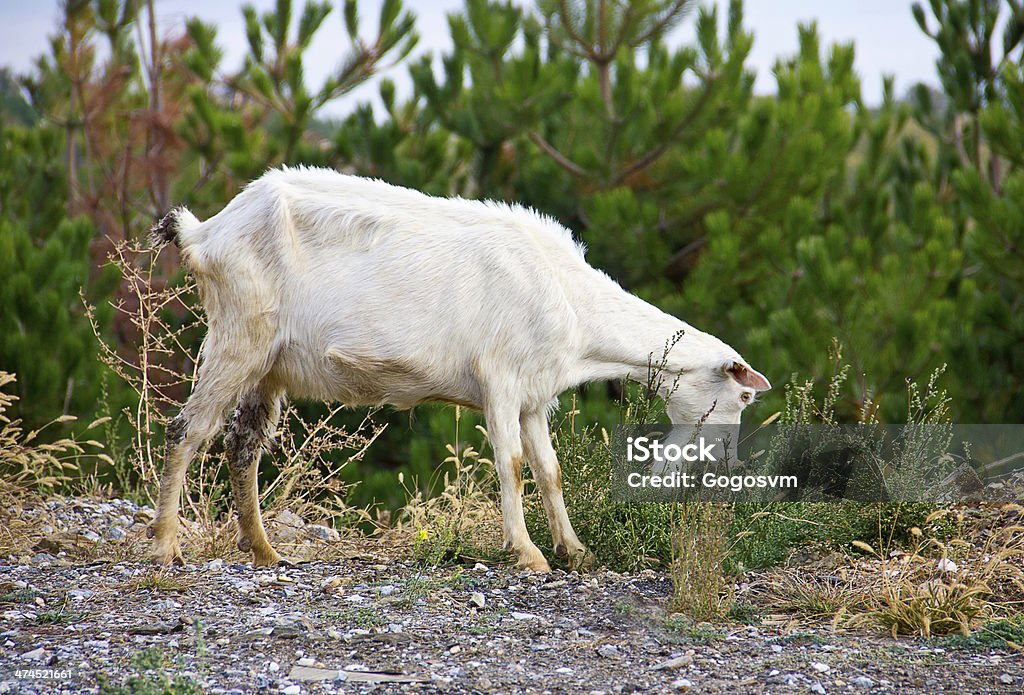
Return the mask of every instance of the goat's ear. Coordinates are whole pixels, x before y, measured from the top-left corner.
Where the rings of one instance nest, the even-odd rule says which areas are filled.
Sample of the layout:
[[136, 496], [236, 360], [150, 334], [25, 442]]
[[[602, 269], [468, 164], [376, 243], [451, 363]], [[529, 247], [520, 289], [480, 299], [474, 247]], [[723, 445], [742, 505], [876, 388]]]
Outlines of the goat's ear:
[[741, 385], [759, 391], [765, 391], [771, 389], [771, 384], [763, 375], [746, 365], [740, 362], [729, 360], [722, 367], [723, 372], [730, 376]]

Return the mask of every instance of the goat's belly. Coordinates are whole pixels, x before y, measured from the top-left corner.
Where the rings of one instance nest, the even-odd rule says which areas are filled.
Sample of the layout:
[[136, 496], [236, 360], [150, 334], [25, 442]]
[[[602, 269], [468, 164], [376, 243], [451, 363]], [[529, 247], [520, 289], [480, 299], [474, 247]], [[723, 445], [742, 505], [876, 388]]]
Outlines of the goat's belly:
[[270, 376], [276, 384], [294, 398], [339, 402], [351, 407], [389, 405], [402, 409], [410, 408], [423, 402], [438, 401], [479, 408], [480, 400], [475, 383], [463, 383], [429, 376], [407, 364], [396, 360], [364, 358], [355, 359], [339, 352], [330, 350], [323, 356], [302, 355], [285, 350], [276, 361]]

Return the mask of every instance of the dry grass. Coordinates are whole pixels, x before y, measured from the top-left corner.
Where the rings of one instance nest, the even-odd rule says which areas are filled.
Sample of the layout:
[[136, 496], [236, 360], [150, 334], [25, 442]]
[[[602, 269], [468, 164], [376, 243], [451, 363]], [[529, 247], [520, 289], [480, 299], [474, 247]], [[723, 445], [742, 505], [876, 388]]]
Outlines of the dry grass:
[[[915, 542], [906, 550], [881, 551], [861, 541], [852, 543], [863, 555], [834, 556], [815, 567], [789, 568], [768, 572], [756, 584], [755, 592], [769, 608], [798, 613], [807, 618], [830, 619], [834, 627], [879, 626], [894, 635], [935, 636], [956, 633], [967, 635], [989, 621], [1019, 617], [1024, 600], [1024, 527], [1004, 523], [992, 529], [966, 522], [961, 514], [957, 539], [944, 542], [927, 536], [918, 528], [911, 530]], [[929, 523], [956, 512], [941, 509], [928, 518]]]
[[[20, 421], [7, 416], [11, 404], [18, 398], [4, 390], [16, 381], [15, 375], [0, 370], [0, 555], [25, 553], [38, 538], [38, 527], [46, 522], [47, 514], [43, 496], [59, 489], [67, 489], [78, 476], [82, 458], [90, 458], [111, 462], [100, 443], [92, 439], [82, 441], [72, 438], [64, 438], [51, 442], [38, 441], [39, 434], [46, 428], [25, 432]], [[62, 416], [46, 426], [76, 421], [74, 416]], [[103, 420], [97, 420], [85, 428], [86, 433], [103, 424]], [[32, 521], [28, 521], [24, 510], [33, 507]]]
[[[46, 427], [77, 421], [74, 416], [66, 415], [55, 419], [42, 428], [25, 433], [20, 420], [11, 420], [6, 413], [18, 397], [3, 390], [16, 381], [15, 375], [0, 370], [0, 471], [3, 475], [3, 482], [14, 488], [22, 487], [42, 492], [50, 492], [67, 486], [80, 470], [79, 463], [82, 458], [88, 456], [111, 463], [111, 459], [103, 451], [103, 444], [93, 439], [82, 441], [72, 438], [64, 438], [51, 442], [37, 441], [40, 434]], [[98, 419], [85, 428], [86, 433], [104, 424], [105, 419]]]
[[672, 610], [684, 614], [697, 621], [717, 619], [727, 614], [732, 603], [731, 585], [723, 571], [723, 563], [729, 552], [729, 527], [733, 512], [732, 504], [690, 502], [678, 505], [673, 526], [672, 559], [670, 568], [673, 584]]
[[[470, 444], [461, 442], [458, 434], [462, 409], [455, 407], [456, 442], [445, 445], [449, 455], [443, 463], [451, 467], [444, 473], [442, 492], [427, 498], [414, 481], [411, 489], [407, 486], [403, 474], [398, 473], [398, 482], [406, 488], [408, 501], [397, 513], [393, 526], [384, 533], [390, 542], [412, 548], [424, 564], [434, 566], [455, 560], [487, 560], [493, 558], [501, 546], [502, 533], [500, 511], [496, 501], [497, 482], [493, 463]], [[477, 425], [479, 434], [486, 438], [485, 429]]]

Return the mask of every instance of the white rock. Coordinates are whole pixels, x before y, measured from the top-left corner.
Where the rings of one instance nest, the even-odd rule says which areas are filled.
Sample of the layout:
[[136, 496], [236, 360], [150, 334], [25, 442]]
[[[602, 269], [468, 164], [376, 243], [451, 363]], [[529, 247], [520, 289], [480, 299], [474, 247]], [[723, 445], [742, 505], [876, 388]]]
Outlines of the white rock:
[[815, 682], [814, 684], [810, 686], [810, 690], [817, 695], [825, 695], [826, 691], [823, 685], [819, 682]]
[[297, 665], [299, 666], [310, 667], [315, 665], [315, 659], [311, 657], [304, 657], [297, 660]]
[[511, 614], [512, 618], [516, 620], [523, 620], [536, 619], [539, 617], [536, 615], [531, 613], [512, 611]]
[[21, 654], [21, 659], [26, 661], [45, 662], [49, 657], [49, 653], [42, 647]]
[[938, 560], [937, 564], [937, 568], [940, 572], [947, 573], [957, 573], [959, 568], [956, 563], [948, 558], [945, 557]]
[[688, 679], [684, 678], [680, 678], [672, 682], [672, 688], [676, 690], [686, 692], [693, 688], [693, 683]]
[[858, 687], [861, 688], [869, 689], [873, 687], [874, 683], [872, 679], [865, 676], [857, 676], [852, 679], [852, 683]]
[[483, 593], [479, 592], [473, 592], [470, 598], [470, 603], [479, 608], [484, 608], [486, 604], [486, 599]]
[[820, 673], [824, 673], [830, 671], [830, 666], [822, 662], [815, 661], [811, 663], [811, 667], [816, 671]]
[[560, 667], [555, 670], [556, 673], [564, 675], [569, 675], [573, 673], [573, 669], [566, 667]]
[[278, 663], [272, 660], [267, 666], [267, 670], [273, 673], [279, 671], [280, 667]]
[[127, 532], [122, 528], [118, 526], [112, 526], [107, 529], [104, 535], [109, 539], [114, 540], [122, 540], [128, 536]]
[[307, 527], [306, 532], [312, 537], [319, 540], [327, 542], [336, 542], [340, 541], [340, 534], [336, 529], [317, 524]]
[[682, 668], [693, 663], [693, 654], [687, 653], [674, 658], [669, 659], [661, 662], [652, 667], [652, 670], [661, 670]]
[[281, 692], [285, 695], [299, 695], [301, 692], [301, 686], [294, 684], [284, 688]]

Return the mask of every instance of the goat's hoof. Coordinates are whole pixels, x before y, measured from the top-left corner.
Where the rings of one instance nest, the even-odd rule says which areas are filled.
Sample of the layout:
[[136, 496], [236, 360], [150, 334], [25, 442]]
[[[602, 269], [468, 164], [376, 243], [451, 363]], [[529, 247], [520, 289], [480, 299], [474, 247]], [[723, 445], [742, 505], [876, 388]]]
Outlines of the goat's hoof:
[[275, 551], [270, 549], [259, 551], [253, 551], [253, 568], [266, 567], [273, 567], [282, 566], [286, 561]]
[[570, 569], [584, 571], [591, 569], [595, 561], [595, 556], [585, 547], [579, 544], [571, 549], [565, 544], [559, 543], [554, 547], [554, 552], [557, 557], [565, 559]]
[[551, 569], [549, 563], [540, 552], [535, 547], [532, 552], [525, 552], [519, 556], [517, 567], [521, 569], [526, 569], [538, 573], [550, 573]]
[[583, 572], [591, 570], [595, 565], [596, 559], [593, 553], [583, 546], [568, 554], [568, 562], [571, 569]]
[[175, 544], [168, 548], [159, 548], [154, 550], [151, 556], [154, 562], [164, 566], [184, 566], [185, 562], [179, 546]]

